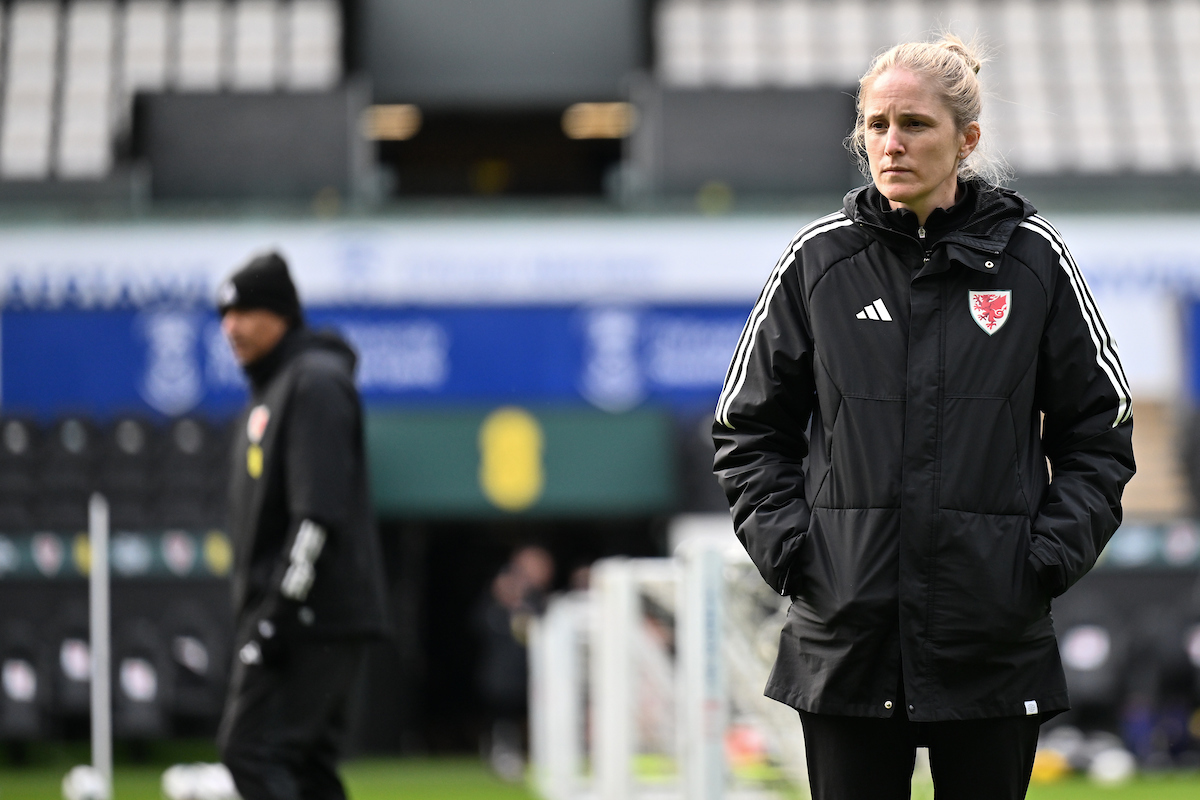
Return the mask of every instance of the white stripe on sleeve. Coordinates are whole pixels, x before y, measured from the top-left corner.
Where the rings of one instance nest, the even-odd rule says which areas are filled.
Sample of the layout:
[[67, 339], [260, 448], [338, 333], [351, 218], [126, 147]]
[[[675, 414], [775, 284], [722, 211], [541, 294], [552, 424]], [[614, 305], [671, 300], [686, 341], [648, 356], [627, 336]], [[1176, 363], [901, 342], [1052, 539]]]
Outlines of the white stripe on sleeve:
[[797, 254], [806, 242], [821, 233], [854, 224], [840, 211], [814, 221], [799, 231], [777, 263], [744, 327], [728, 370], [724, 386], [716, 408], [716, 420], [727, 428], [733, 429], [728, 417], [730, 406], [744, 385], [758, 332], [769, 313], [770, 304], [787, 270], [795, 261]]
[[1112, 384], [1118, 398], [1118, 411], [1113, 423], [1114, 427], [1132, 418], [1132, 397], [1127, 379], [1119, 359], [1116, 343], [1111, 335], [1082, 273], [1056, 229], [1042, 217], [1035, 215], [1022, 222], [1019, 226], [1035, 232], [1044, 238], [1059, 257], [1060, 264], [1069, 279], [1091, 338], [1097, 352], [1097, 362]]

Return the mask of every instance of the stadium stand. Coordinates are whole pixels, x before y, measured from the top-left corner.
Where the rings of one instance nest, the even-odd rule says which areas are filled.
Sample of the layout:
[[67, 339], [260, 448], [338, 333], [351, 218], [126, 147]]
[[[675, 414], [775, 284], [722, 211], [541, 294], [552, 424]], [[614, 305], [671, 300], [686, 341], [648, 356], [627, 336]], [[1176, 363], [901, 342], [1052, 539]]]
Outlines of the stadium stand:
[[89, 559], [85, 537], [87, 496], [98, 489], [109, 499], [113, 534], [110, 554], [113, 567], [114, 724], [118, 736], [140, 740], [174, 734], [210, 734], [220, 711], [226, 682], [231, 622], [225, 578], [230, 555], [223, 528], [228, 424], [186, 415], [166, 422], [132, 414], [103, 419], [68, 414], [50, 421], [12, 415], [0, 418], [0, 608], [0, 732], [0, 740], [28, 740], [82, 731], [87, 721], [90, 676], [85, 573]]
[[101, 424], [83, 416], [68, 416], [46, 425], [15, 415], [0, 420], [0, 531], [7, 533], [37, 530], [74, 531], [87, 527], [84, 517], [88, 493], [99, 490], [110, 500], [113, 528], [131, 530], [219, 527], [224, 518], [227, 426], [196, 417], [181, 417], [164, 426], [139, 416], [119, 416]]
[[128, 0], [74, 0], [61, 4], [52, 0], [19, 0], [0, 10], [0, 44], [5, 54], [0, 122], [0, 180], [101, 179], [113, 172], [117, 143], [130, 135], [134, 97], [139, 93], [172, 92], [322, 92], [338, 86], [342, 79], [342, 11], [336, 0]]
[[1190, 120], [1200, 113], [1200, 66], [1193, 57], [1200, 42], [1200, 2], [1196, 0], [1138, 0], [1038, 2], [1031, 0], [931, 0], [923, 3], [915, 0], [665, 0], [658, 6], [654, 30], [657, 82], [670, 89], [795, 89], [837, 87], [851, 90], [873, 54], [901, 40], [923, 39], [943, 28], [969, 39], [979, 31], [995, 59], [979, 73], [993, 99], [984, 125], [1019, 174], [1155, 174], [1200, 169], [1200, 126], [1170, 123], [1169, 109], [1181, 107]]

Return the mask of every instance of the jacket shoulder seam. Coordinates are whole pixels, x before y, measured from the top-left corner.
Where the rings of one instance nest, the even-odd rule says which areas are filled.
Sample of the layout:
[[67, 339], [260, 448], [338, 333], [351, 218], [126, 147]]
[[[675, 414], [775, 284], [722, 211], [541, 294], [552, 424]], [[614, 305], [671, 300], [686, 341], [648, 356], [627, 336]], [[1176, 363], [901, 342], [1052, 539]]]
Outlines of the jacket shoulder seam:
[[818, 285], [822, 280], [836, 268], [847, 262], [870, 247], [871, 242], [868, 240], [861, 244], [861, 246], [851, 252], [832, 260], [825, 264], [818, 275], [816, 275], [810, 287], [806, 290], [804, 294], [806, 302], [810, 300]]

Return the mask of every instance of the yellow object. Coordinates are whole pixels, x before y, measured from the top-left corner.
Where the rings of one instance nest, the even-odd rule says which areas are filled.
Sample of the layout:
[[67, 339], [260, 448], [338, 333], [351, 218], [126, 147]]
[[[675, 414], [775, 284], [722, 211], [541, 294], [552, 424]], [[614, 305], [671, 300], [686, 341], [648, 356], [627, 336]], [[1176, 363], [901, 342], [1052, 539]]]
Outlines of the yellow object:
[[705, 215], [714, 216], [727, 213], [732, 209], [734, 201], [734, 193], [732, 188], [726, 183], [719, 181], [709, 181], [702, 185], [696, 194], [696, 203], [699, 210]]
[[232, 564], [233, 556], [231, 544], [225, 534], [219, 531], [210, 531], [204, 539], [203, 550], [205, 560], [212, 573], [218, 576], [223, 576], [229, 573]]
[[637, 113], [632, 104], [623, 102], [607, 102], [603, 103], [577, 103], [571, 106], [564, 112], [561, 122], [562, 128], [567, 137], [573, 139], [619, 139], [627, 137], [637, 125]]
[[521, 511], [533, 506], [541, 496], [545, 481], [542, 457], [544, 441], [542, 429], [536, 418], [526, 410], [515, 407], [505, 407], [492, 412], [484, 421], [479, 432], [478, 442], [480, 451], [479, 482], [485, 497], [497, 507], [507, 511]]
[[252, 443], [247, 449], [247, 470], [250, 477], [257, 480], [261, 475], [263, 470], [263, 452], [261, 446]]
[[410, 139], [419, 132], [422, 122], [422, 113], [417, 106], [409, 104], [372, 105], [363, 112], [360, 125], [363, 136], [369, 140], [380, 141], [404, 141]]
[[91, 554], [90, 547], [90, 542], [87, 535], [82, 533], [76, 535], [73, 541], [72, 548], [73, 559], [77, 568], [79, 573], [86, 576], [90, 573]]
[[1071, 768], [1067, 760], [1062, 754], [1052, 750], [1040, 750], [1036, 753], [1030, 782], [1037, 783], [1052, 783], [1060, 780], [1070, 773]]

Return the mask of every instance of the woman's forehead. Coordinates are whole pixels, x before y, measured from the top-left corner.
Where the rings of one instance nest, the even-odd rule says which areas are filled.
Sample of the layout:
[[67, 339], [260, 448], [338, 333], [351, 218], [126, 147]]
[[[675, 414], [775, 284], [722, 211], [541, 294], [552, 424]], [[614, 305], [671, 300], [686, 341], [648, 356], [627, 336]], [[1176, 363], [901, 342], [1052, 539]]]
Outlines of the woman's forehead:
[[881, 74], [863, 89], [863, 112], [890, 110], [909, 111], [925, 113], [934, 113], [948, 110], [932, 79], [902, 68], [893, 68]]

